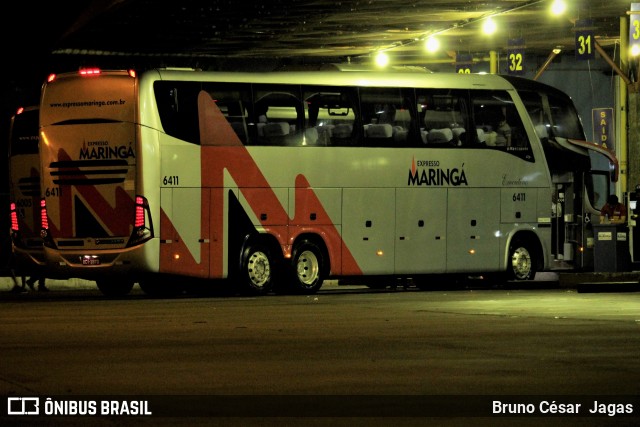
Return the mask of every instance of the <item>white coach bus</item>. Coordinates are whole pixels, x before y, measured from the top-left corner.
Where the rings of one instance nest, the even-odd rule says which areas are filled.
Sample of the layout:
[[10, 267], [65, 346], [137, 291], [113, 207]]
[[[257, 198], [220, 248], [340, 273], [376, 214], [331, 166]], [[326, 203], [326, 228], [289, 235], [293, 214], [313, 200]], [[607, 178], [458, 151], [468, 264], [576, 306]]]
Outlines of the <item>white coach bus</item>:
[[[431, 276], [443, 274], [502, 274], [513, 280], [531, 280], [537, 271], [553, 269], [557, 260], [580, 269], [589, 215], [596, 214], [590, 151], [603, 149], [586, 141], [580, 120], [569, 96], [541, 83], [498, 76], [418, 73], [316, 72], [233, 73], [167, 69], [148, 70], [138, 76], [134, 71], [103, 71], [95, 69], [52, 76], [43, 87], [41, 100], [42, 228], [50, 276], [94, 279], [103, 294], [125, 295], [136, 282], [148, 293], [162, 292], [187, 277], [205, 279], [205, 283], [231, 282], [247, 293], [262, 294], [272, 291], [314, 293], [327, 278], [410, 278], [421, 287], [428, 287]], [[552, 201], [564, 202], [562, 224], [552, 221]], [[563, 228], [563, 246], [555, 245], [551, 225]], [[564, 253], [568, 242], [573, 254]]]
[[43, 241], [40, 235], [41, 224], [40, 215], [40, 162], [38, 145], [39, 125], [39, 111], [37, 106], [19, 107], [19, 110], [11, 117], [9, 135], [8, 160], [9, 180], [12, 257], [12, 266], [20, 276], [38, 276], [45, 265], [43, 245]]

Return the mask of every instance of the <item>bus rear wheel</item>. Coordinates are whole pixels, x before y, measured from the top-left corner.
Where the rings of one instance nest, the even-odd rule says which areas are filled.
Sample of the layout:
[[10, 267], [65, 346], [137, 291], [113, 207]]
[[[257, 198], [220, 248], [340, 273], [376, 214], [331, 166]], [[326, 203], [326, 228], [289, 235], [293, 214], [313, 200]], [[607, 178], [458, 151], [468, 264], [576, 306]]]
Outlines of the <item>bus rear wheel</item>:
[[96, 281], [96, 285], [103, 295], [111, 297], [115, 297], [124, 296], [130, 293], [134, 285], [134, 282], [129, 280], [123, 279], [101, 279]]
[[243, 252], [240, 274], [241, 285], [243, 292], [255, 295], [265, 295], [271, 291], [275, 283], [276, 267], [272, 253], [267, 245], [258, 241], [257, 243], [249, 243]]
[[310, 240], [304, 240], [295, 245], [292, 255], [292, 280], [291, 287], [293, 292], [301, 294], [312, 294], [317, 292], [323, 284], [324, 278], [325, 259], [324, 252], [317, 244]]
[[536, 253], [531, 244], [528, 240], [515, 238], [512, 242], [509, 248], [509, 255], [507, 269], [507, 276], [508, 280], [514, 280], [521, 281], [534, 279], [536, 272], [537, 259], [536, 258]]

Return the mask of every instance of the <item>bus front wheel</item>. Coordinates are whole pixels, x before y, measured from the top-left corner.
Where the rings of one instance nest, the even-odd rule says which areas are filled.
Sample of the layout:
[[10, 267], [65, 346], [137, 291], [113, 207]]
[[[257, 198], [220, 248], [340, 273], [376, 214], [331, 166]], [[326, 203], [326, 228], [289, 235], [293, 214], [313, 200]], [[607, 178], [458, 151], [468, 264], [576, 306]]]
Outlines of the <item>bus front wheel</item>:
[[115, 297], [124, 296], [130, 293], [134, 285], [134, 282], [129, 280], [123, 279], [103, 279], [99, 280], [96, 280], [96, 285], [103, 295], [111, 297]]
[[292, 270], [292, 282], [291, 284], [293, 292], [303, 294], [312, 294], [317, 292], [323, 284], [324, 278], [324, 267], [325, 259], [324, 252], [317, 244], [310, 240], [303, 240], [294, 247], [291, 264]]
[[512, 242], [509, 248], [509, 254], [507, 270], [508, 280], [516, 280], [521, 281], [534, 279], [536, 272], [537, 259], [536, 258], [536, 253], [532, 245], [528, 240], [516, 238]]

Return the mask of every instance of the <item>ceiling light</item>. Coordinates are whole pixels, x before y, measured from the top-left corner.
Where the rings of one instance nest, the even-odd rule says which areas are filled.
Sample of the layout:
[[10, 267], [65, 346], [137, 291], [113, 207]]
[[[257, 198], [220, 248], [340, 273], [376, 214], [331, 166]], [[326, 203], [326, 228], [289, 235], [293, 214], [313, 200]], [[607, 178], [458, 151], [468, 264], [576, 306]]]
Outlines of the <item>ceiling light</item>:
[[425, 47], [428, 52], [435, 52], [439, 49], [440, 45], [439, 40], [433, 37], [429, 37], [426, 41], [425, 43]]
[[388, 55], [384, 52], [380, 52], [376, 55], [375, 59], [376, 65], [380, 67], [384, 67], [388, 65], [389, 61], [389, 59]]
[[497, 26], [495, 22], [490, 18], [487, 18], [483, 25], [483, 32], [488, 35], [495, 33]]
[[561, 15], [566, 11], [567, 6], [565, 1], [563, 0], [554, 0], [551, 6], [551, 13], [556, 16]]

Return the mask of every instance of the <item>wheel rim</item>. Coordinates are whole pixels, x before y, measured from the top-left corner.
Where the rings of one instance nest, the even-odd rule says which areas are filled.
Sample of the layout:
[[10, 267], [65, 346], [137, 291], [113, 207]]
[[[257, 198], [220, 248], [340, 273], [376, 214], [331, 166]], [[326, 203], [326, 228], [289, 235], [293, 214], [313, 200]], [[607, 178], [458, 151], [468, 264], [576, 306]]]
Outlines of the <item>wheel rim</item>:
[[319, 275], [319, 266], [318, 259], [314, 252], [309, 250], [304, 250], [297, 259], [296, 271], [298, 280], [302, 285], [311, 286], [315, 283]]
[[512, 256], [512, 266], [515, 278], [518, 279], [525, 279], [530, 275], [532, 267], [532, 263], [531, 256], [528, 250], [523, 247], [518, 247], [514, 252]]
[[271, 273], [270, 263], [267, 255], [263, 252], [254, 252], [250, 257], [248, 261], [248, 276], [252, 285], [257, 288], [261, 288], [265, 286], [270, 279]]

